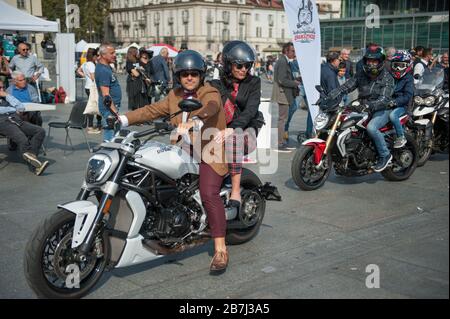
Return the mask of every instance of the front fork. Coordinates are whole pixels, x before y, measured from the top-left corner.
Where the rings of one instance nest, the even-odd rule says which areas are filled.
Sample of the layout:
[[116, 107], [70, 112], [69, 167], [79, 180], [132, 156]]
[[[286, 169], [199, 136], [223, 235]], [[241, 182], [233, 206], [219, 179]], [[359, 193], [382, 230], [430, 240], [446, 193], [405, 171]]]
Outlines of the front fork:
[[341, 118], [343, 111], [340, 111], [337, 115], [336, 119], [331, 129], [330, 130], [326, 141], [325, 148], [322, 154], [320, 161], [316, 166], [316, 169], [320, 169], [323, 165], [323, 156], [327, 154], [332, 143], [338, 127], [339, 126], [341, 122]]
[[[105, 215], [109, 213], [112, 200], [118, 191], [120, 181], [128, 159], [126, 156], [123, 156], [120, 163], [118, 168], [112, 178], [102, 188], [103, 192], [96, 215], [89, 229], [84, 241], [79, 247], [79, 257], [80, 261], [86, 260], [86, 256], [90, 251], [96, 237], [98, 230]], [[90, 192], [86, 188], [82, 188], [79, 193], [77, 197], [80, 197], [80, 199], [84, 200], [88, 197]]]

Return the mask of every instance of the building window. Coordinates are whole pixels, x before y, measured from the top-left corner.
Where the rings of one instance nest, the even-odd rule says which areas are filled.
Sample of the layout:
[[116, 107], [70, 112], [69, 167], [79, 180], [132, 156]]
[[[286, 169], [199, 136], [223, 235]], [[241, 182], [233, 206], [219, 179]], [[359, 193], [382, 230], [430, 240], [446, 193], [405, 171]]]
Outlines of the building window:
[[256, 37], [262, 37], [262, 28], [261, 27], [257, 27], [256, 30]]
[[255, 21], [259, 21], [259, 14], [255, 14]]
[[17, 0], [17, 8], [20, 9], [26, 9], [25, 0]]
[[272, 38], [273, 36], [273, 28], [269, 28], [269, 38]]

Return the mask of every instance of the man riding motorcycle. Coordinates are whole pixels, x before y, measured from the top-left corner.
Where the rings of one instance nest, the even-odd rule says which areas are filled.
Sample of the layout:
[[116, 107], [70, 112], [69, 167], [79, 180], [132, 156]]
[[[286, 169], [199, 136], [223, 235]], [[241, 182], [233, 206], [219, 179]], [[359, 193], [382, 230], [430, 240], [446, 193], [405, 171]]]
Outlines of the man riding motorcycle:
[[382, 172], [391, 162], [393, 157], [388, 148], [383, 133], [378, 130], [385, 126], [389, 121], [389, 112], [388, 107], [392, 99], [394, 93], [395, 85], [394, 79], [385, 68], [384, 62], [386, 57], [383, 49], [378, 46], [374, 45], [367, 48], [363, 58], [363, 66], [362, 71], [358, 72], [355, 76], [336, 89], [330, 92], [326, 99], [334, 100], [357, 89], [359, 90], [359, 97], [361, 104], [359, 111], [365, 111], [367, 110], [373, 114], [367, 128], [368, 133], [373, 140], [379, 156], [376, 164], [373, 168], [375, 172]]
[[[155, 103], [125, 114], [119, 117], [122, 127], [154, 120], [158, 118], [176, 113], [180, 110], [178, 106], [179, 102], [184, 99], [197, 99], [202, 103], [203, 107], [196, 111], [189, 113], [189, 120], [183, 124], [181, 113], [171, 119], [171, 124], [177, 127], [178, 134], [185, 134], [193, 127], [201, 127], [202, 132], [206, 129], [216, 128], [222, 132], [226, 127], [225, 117], [219, 92], [207, 83], [204, 83], [206, 65], [202, 57], [197, 51], [187, 50], [179, 54], [174, 62], [174, 71], [182, 87], [172, 90], [166, 98]], [[195, 157], [201, 153], [200, 176], [200, 195], [207, 213], [211, 231], [211, 236], [214, 240], [215, 253], [210, 266], [211, 274], [219, 274], [227, 269], [228, 261], [228, 253], [225, 245], [226, 223], [224, 206], [219, 194], [224, 176], [229, 172], [224, 157], [223, 146], [215, 142], [213, 137], [208, 140], [201, 139], [201, 151], [194, 148]], [[202, 134], [193, 134], [192, 145], [199, 145], [195, 138], [201, 138]]]

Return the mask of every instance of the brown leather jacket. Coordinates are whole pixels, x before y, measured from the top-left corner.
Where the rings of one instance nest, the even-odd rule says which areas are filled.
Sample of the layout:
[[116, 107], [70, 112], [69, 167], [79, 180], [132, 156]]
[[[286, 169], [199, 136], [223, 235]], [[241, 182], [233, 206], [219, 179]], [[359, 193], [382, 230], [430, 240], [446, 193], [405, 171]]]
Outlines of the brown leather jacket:
[[[201, 149], [202, 153], [201, 160], [211, 166], [218, 175], [223, 176], [228, 172], [228, 168], [225, 162], [224, 146], [217, 144], [214, 140], [214, 135], [203, 136], [203, 132], [207, 129], [215, 128], [221, 131], [226, 128], [226, 123], [220, 94], [218, 90], [206, 83], [205, 85], [200, 87], [197, 92], [197, 99], [203, 104], [202, 108], [190, 114], [189, 118], [196, 116], [200, 118], [204, 124], [201, 131], [203, 137], [201, 143]], [[137, 124], [173, 114], [179, 111], [178, 103], [183, 99], [183, 89], [178, 88], [171, 91], [165, 99], [125, 114], [130, 125]], [[175, 126], [182, 123], [182, 113], [171, 119], [171, 124]], [[190, 134], [193, 145], [196, 145], [195, 135]]]

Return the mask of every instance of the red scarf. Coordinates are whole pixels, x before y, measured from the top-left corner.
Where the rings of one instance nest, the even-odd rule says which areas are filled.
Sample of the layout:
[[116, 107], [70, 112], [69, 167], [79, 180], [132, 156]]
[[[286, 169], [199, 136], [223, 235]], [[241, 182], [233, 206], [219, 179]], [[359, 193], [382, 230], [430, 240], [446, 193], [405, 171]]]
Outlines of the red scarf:
[[226, 102], [225, 101], [224, 110], [226, 119], [226, 123], [227, 125], [231, 122], [232, 122], [235, 110], [236, 110], [236, 106], [234, 102], [236, 99], [238, 93], [239, 85], [238, 83], [233, 83], [233, 88], [235, 89], [231, 92], [231, 96], [233, 100], [233, 101], [231, 101], [228, 98]]
[[190, 91], [184, 90], [183, 99], [188, 99], [197, 98], [197, 96], [196, 91]]

